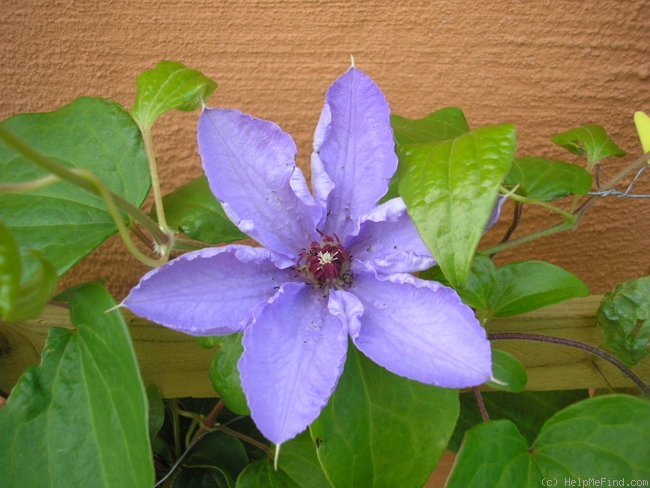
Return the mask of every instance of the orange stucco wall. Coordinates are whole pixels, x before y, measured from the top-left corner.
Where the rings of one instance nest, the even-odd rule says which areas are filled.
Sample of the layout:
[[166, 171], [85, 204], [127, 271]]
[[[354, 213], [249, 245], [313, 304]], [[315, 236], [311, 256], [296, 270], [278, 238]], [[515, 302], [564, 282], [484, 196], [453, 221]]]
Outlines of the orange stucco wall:
[[[20, 112], [53, 110], [81, 95], [104, 96], [131, 107], [136, 76], [162, 59], [176, 60], [200, 70], [221, 84], [209, 104], [233, 106], [277, 122], [298, 139], [301, 166], [308, 162], [312, 134], [326, 88], [348, 65], [352, 53], [358, 67], [373, 77], [383, 89], [395, 113], [409, 117], [421, 117], [443, 106], [461, 106], [473, 126], [511, 122], [519, 128], [520, 154], [564, 158], [564, 152], [547, 141], [551, 134], [585, 123], [604, 124], [620, 145], [632, 154], [641, 154], [631, 120], [634, 110], [650, 111], [650, 5], [646, 0], [534, 1], [479, 0], [475, 1], [326, 1], [106, 0], [102, 2], [54, 0], [2, 0], [0, 20], [0, 119]], [[650, 200], [610, 200], [599, 203], [586, 217], [579, 230], [539, 241], [504, 255], [502, 259], [542, 258], [567, 268], [585, 279], [596, 294], [604, 291], [617, 282], [644, 274], [650, 265]], [[155, 130], [164, 191], [168, 191], [201, 173], [194, 140], [196, 113], [166, 114]], [[72, 279], [107, 278], [115, 294], [122, 294], [145, 270], [113, 239], [87, 260]], [[548, 213], [531, 211], [523, 215], [531, 226], [551, 222]], [[611, 175], [623, 162], [613, 161], [603, 171]], [[636, 188], [650, 194], [649, 175]]]

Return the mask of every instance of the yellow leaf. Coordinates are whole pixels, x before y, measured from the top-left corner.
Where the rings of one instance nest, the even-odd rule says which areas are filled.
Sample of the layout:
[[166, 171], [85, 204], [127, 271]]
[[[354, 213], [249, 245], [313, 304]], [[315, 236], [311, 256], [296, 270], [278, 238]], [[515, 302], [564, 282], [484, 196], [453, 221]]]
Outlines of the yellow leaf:
[[650, 117], [643, 112], [637, 111], [634, 115], [634, 120], [644, 153], [650, 152]]

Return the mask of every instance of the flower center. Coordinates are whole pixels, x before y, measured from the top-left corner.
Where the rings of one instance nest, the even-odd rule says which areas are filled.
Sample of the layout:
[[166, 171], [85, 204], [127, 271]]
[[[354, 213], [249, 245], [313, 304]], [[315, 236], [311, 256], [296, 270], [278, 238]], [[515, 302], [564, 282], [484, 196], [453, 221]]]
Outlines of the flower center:
[[344, 248], [337, 236], [332, 237], [323, 234], [321, 242], [312, 242], [310, 248], [303, 250], [300, 255], [300, 259], [297, 268], [303, 277], [311, 284], [317, 287], [325, 287], [344, 288], [349, 286], [351, 277], [350, 270], [351, 257], [349, 252]]

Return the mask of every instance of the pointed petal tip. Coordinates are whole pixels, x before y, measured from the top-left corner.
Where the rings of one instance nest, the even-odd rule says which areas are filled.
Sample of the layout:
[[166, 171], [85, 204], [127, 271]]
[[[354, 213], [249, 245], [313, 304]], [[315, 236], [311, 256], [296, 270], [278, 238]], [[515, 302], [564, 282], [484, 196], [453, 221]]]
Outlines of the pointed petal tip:
[[245, 330], [243, 339], [244, 351], [238, 364], [243, 388], [247, 398], [253, 420], [261, 432], [269, 441], [278, 444], [288, 441], [306, 429], [318, 416], [327, 403], [336, 386], [344, 365], [348, 343], [344, 328], [339, 318], [331, 314], [323, 302], [322, 295], [301, 283], [285, 283], [272, 302], [268, 303], [250, 326]]
[[351, 291], [358, 297], [364, 308], [360, 333], [352, 342], [369, 358], [394, 373], [423, 383], [449, 388], [462, 388], [480, 385], [489, 380], [492, 368], [491, 348], [484, 329], [477, 321], [471, 309], [462, 303], [455, 291], [439, 284], [419, 279], [407, 274], [398, 274], [387, 276], [359, 273]]

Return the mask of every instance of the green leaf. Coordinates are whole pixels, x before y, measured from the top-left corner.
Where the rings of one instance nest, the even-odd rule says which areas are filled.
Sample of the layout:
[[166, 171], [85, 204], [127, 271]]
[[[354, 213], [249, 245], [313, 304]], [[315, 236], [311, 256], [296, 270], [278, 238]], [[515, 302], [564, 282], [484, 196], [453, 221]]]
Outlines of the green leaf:
[[351, 346], [349, 350], [346, 365], [335, 392], [319, 417], [309, 428], [317, 449], [318, 457], [329, 481], [335, 488], [352, 487], [398, 486], [402, 488], [423, 486], [443, 454], [454, 427], [458, 412], [458, 391], [433, 387], [394, 375], [371, 361]]
[[620, 284], [611, 291], [605, 295], [597, 313], [597, 320], [605, 338], [605, 345], [617, 354], [620, 360], [628, 366], [634, 366], [650, 353], [650, 277], [647, 276]]
[[249, 415], [250, 413], [245, 395], [242, 388], [239, 372], [237, 364], [243, 352], [243, 347], [241, 342], [242, 336], [241, 332], [229, 335], [216, 337], [214, 338], [220, 348], [216, 354], [211, 364], [209, 372], [209, 377], [216, 392], [230, 410], [235, 413], [242, 415]]
[[19, 249], [14, 237], [10, 230], [0, 221], [0, 315], [4, 317], [13, 306], [18, 296], [22, 272], [21, 259]]
[[33, 276], [21, 284], [17, 298], [9, 310], [7, 310], [4, 316], [5, 320], [17, 321], [24, 320], [39, 316], [45, 306], [49, 301], [55, 292], [57, 287], [58, 279], [55, 267], [35, 251], [31, 251], [29, 254], [34, 257], [37, 263]]
[[217, 469], [209, 467], [202, 467], [198, 468], [182, 468], [173, 479], [170, 488], [231, 488], [233, 485], [229, 482], [221, 471]]
[[417, 144], [438, 142], [455, 138], [470, 131], [469, 126], [463, 113], [459, 108], [453, 107], [448, 107], [437, 111], [421, 119], [409, 119], [396, 115], [391, 115], [391, 123], [394, 133], [396, 143], [401, 146], [412, 144]]
[[202, 176], [176, 189], [176, 190], [162, 198], [169, 227], [183, 232], [191, 238], [196, 240], [213, 244], [218, 243], [230, 242], [247, 238], [248, 236], [240, 231], [226, 215], [221, 205], [216, 199], [210, 189], [206, 177]]
[[31, 251], [28, 256], [35, 262], [33, 276], [23, 277], [23, 260], [13, 235], [9, 229], [0, 222], [0, 314], [6, 321], [19, 321], [38, 316], [55, 292], [58, 281], [55, 268], [37, 252]]
[[221, 432], [217, 431], [206, 434], [197, 444], [184, 462], [184, 466], [194, 468], [199, 467], [215, 469], [219, 470], [230, 485], [245, 468], [249, 463], [249, 458], [240, 440], [232, 436]]
[[570, 406], [553, 416], [543, 427], [533, 447], [534, 453], [533, 458], [546, 477], [581, 479], [605, 477], [612, 479], [650, 479], [650, 415], [650, 402], [628, 395], [617, 394], [591, 398]]
[[[142, 203], [149, 190], [149, 176], [148, 165], [140, 132], [132, 117], [116, 103], [96, 98], [81, 98], [53, 112], [17, 115], [3, 122], [6, 128], [44, 155], [68, 167], [88, 169], [99, 177], [108, 188], [137, 206]], [[21, 250], [36, 250], [55, 267], [57, 273], [61, 275], [116, 231], [116, 227], [101, 198], [66, 182], [61, 181], [46, 188], [22, 193], [0, 193], [0, 219], [13, 231]], [[19, 156], [7, 146], [0, 142], [0, 183], [28, 182], [43, 177], [46, 173], [33, 163]]]
[[68, 292], [61, 298], [68, 300], [74, 330], [54, 328], [50, 331], [40, 366], [28, 369], [16, 385], [5, 407], [0, 410], [0, 477], [7, 486], [27, 486], [31, 488], [61, 486], [115, 487], [119, 486], [150, 488], [154, 482], [151, 452], [147, 428], [147, 401], [127, 327], [118, 311], [106, 312], [116, 304], [101, 286], [92, 284]]
[[163, 426], [165, 418], [165, 408], [163, 400], [159, 390], [157, 386], [153, 384], [146, 386], [146, 391], [148, 406], [148, 425], [149, 437], [152, 442]]
[[447, 482], [447, 488], [465, 488], [493, 486], [514, 487], [524, 488], [530, 486], [528, 482], [529, 471], [533, 471], [532, 475], [533, 481], [537, 482], [537, 486], [542, 486], [540, 473], [534, 470], [534, 466], [527, 455], [528, 443], [513, 423], [507, 420], [496, 420], [477, 425], [466, 432], [464, 441], [455, 462]]
[[251, 464], [243, 471], [237, 480], [236, 488], [312, 488], [310, 487], [302, 486], [293, 481], [288, 475], [281, 470], [275, 470], [272, 461], [268, 459], [264, 459]]
[[587, 170], [590, 172], [594, 165], [609, 156], [623, 156], [627, 153], [616, 145], [608, 135], [603, 127], [599, 125], [585, 125], [557, 134], [551, 137], [552, 142], [566, 149], [572, 153], [587, 158]]
[[[477, 254], [472, 262], [466, 286], [454, 287], [464, 302], [478, 311], [483, 321], [493, 317], [508, 317], [528, 312], [572, 298], [590, 295], [589, 291], [584, 283], [573, 274], [557, 266], [541, 261], [525, 261], [507, 264], [497, 270], [491, 259], [486, 256]], [[450, 284], [437, 266], [419, 274], [424, 279], [438, 281], [446, 285]]]
[[[649, 479], [650, 475], [650, 445], [647, 441], [650, 436], [650, 402], [626, 395], [607, 395], [592, 398], [576, 403], [557, 413], [544, 424], [533, 446], [529, 448], [528, 443], [513, 423], [506, 420], [493, 421], [481, 424], [468, 431], [447, 484], [449, 488], [463, 487], [506, 486], [530, 487], [549, 486], [576, 486], [588, 479], [631, 480]], [[550, 483], [542, 484], [543, 480]]]
[[[464, 303], [479, 311], [486, 311], [490, 310], [490, 301], [492, 296], [500, 289], [497, 280], [497, 269], [492, 260], [486, 256], [477, 253], [472, 261], [467, 281], [464, 286], [455, 288]], [[447, 286], [451, 286], [451, 284], [444, 275], [439, 266], [435, 266], [419, 273], [419, 277], [427, 280], [439, 282]]]
[[497, 270], [497, 291], [489, 298], [489, 314], [498, 317], [507, 317], [517, 315], [557, 303], [571, 298], [589, 296], [589, 291], [584, 283], [573, 274], [557, 266], [545, 262], [533, 260], [507, 264]]
[[516, 193], [525, 197], [545, 201], [549, 201], [569, 195], [584, 195], [591, 189], [592, 177], [586, 170], [576, 165], [564, 162], [548, 160], [534, 157], [515, 158], [513, 165], [504, 182], [506, 186], [513, 188], [518, 185]]
[[198, 108], [207, 100], [217, 87], [218, 84], [198, 71], [189, 68], [178, 62], [164, 61], [157, 64], [155, 68], [144, 72], [137, 79], [137, 91], [132, 112], [134, 118], [142, 127], [150, 128], [160, 115], [170, 110], [192, 111]]
[[[528, 442], [532, 444], [539, 433], [544, 423], [558, 411], [578, 401], [588, 398], [588, 390], [565, 390], [561, 391], [526, 391], [515, 393], [500, 391], [482, 391], [482, 398], [491, 420], [504, 419], [514, 422]], [[460, 394], [461, 409], [456, 427], [448, 448], [455, 452], [459, 449], [464, 433], [470, 428], [483, 422], [474, 394], [469, 392]]]
[[485, 230], [497, 199], [499, 186], [510, 168], [516, 144], [515, 130], [512, 125], [483, 127], [449, 141], [411, 146], [403, 152], [400, 163], [400, 192], [408, 208], [409, 213], [425, 243], [431, 251], [449, 282], [455, 287], [463, 285], [466, 281], [472, 259], [479, 241]]
[[332, 488], [326, 477], [318, 460], [315, 443], [311, 438], [309, 433], [305, 431], [294, 439], [282, 444], [278, 462], [278, 466], [294, 481], [300, 486], [304, 488]]
[[527, 382], [527, 372], [519, 360], [512, 355], [504, 351], [496, 349], [492, 349], [492, 362], [493, 366], [492, 377], [498, 381], [491, 381], [486, 384], [494, 388], [511, 392], [518, 392], [524, 390]]

